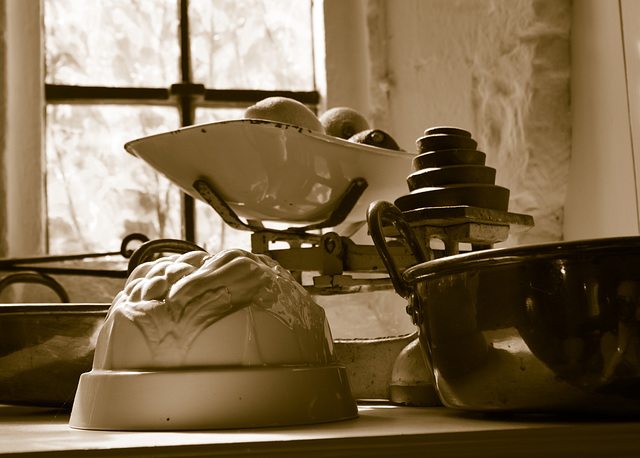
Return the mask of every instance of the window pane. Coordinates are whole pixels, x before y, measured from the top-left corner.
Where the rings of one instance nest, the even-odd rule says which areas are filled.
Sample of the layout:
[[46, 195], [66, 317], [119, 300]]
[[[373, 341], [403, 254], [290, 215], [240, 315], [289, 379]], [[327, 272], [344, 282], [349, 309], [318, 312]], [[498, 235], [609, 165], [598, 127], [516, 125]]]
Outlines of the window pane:
[[207, 204], [197, 200], [196, 203], [196, 238], [199, 245], [209, 252], [213, 253], [230, 248], [240, 248], [251, 252], [251, 232], [233, 229], [224, 222], [222, 220], [216, 211]]
[[208, 87], [219, 89], [237, 88], [242, 89], [263, 89], [314, 90], [311, 20], [311, 0], [190, 0], [190, 26], [194, 80]]
[[208, 108], [200, 107], [196, 109], [196, 122], [199, 124], [221, 121], [242, 119], [244, 116], [245, 108]]
[[126, 142], [141, 137], [174, 129], [179, 123], [178, 111], [173, 108], [162, 107], [110, 105], [104, 106], [48, 105], [47, 110], [47, 192], [50, 253], [104, 252], [118, 250], [123, 237], [134, 232], [140, 232], [151, 238], [181, 238], [181, 203], [179, 191], [163, 177], [158, 175], [143, 161], [128, 154], [123, 147]]
[[98, 1], [76, 0], [45, 0], [46, 58], [46, 84], [86, 85], [166, 87], [179, 80], [178, 7], [176, 0], [104, 0]]

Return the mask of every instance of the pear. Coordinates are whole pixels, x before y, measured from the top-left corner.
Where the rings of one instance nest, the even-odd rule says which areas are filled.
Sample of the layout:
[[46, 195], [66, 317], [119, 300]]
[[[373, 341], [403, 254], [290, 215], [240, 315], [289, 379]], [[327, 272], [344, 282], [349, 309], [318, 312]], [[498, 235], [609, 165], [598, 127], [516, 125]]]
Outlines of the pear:
[[365, 144], [382, 148], [401, 151], [401, 149], [393, 138], [389, 134], [382, 130], [378, 129], [372, 129], [360, 132], [349, 139], [349, 141]]

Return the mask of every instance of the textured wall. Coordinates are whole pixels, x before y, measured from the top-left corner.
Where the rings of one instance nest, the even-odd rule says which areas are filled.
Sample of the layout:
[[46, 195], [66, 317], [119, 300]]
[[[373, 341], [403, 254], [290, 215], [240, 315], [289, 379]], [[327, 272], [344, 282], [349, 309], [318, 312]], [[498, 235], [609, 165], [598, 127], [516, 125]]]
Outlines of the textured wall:
[[637, 47], [640, 42], [640, 3], [636, 0], [623, 0], [619, 2], [609, 2], [598, 0], [575, 0], [573, 8], [572, 44], [572, 163], [565, 209], [565, 238], [576, 239], [640, 234], [639, 222], [637, 178], [640, 174], [640, 88], [637, 82], [640, 75], [640, 54]]
[[403, 148], [413, 152], [415, 140], [430, 126], [453, 125], [470, 130], [487, 156], [487, 164], [498, 169], [496, 183], [511, 189], [510, 211], [534, 215], [536, 227], [528, 232], [510, 238], [509, 245], [561, 239], [563, 210], [571, 150], [571, 122], [569, 109], [571, 0], [407, 0], [400, 2], [385, 0], [368, 0], [368, 21], [370, 36], [372, 115], [375, 125], [392, 133]]
[[1, 22], [3, 29], [0, 46], [3, 72], [0, 78], [0, 136], [0, 163], [11, 173], [5, 173], [1, 180], [7, 195], [6, 208], [0, 207], [2, 222], [0, 227], [5, 226], [6, 233], [9, 243], [6, 248], [10, 256], [19, 256], [42, 253], [44, 249], [44, 178], [41, 170], [44, 121], [41, 46], [41, 30], [40, 1], [5, 0], [0, 2], [0, 8], [5, 19]]
[[6, 150], [6, 137], [7, 127], [6, 118], [7, 90], [7, 82], [6, 74], [7, 60], [6, 55], [7, 51], [6, 46], [6, 27], [5, 0], [0, 0], [0, 69], [4, 70], [0, 72], [0, 256], [6, 256], [8, 253], [8, 244], [7, 235], [8, 231], [7, 216], [7, 200], [6, 177], [6, 162], [5, 158]]

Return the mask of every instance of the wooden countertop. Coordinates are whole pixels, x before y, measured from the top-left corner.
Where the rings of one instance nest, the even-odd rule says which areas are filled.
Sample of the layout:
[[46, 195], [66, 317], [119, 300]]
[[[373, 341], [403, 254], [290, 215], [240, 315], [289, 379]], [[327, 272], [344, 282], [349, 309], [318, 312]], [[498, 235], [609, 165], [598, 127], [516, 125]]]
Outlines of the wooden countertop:
[[490, 417], [466, 414], [442, 407], [422, 408], [379, 404], [359, 404], [359, 419], [298, 427], [170, 432], [123, 432], [76, 430], [68, 427], [69, 413], [37, 408], [0, 405], [0, 454], [27, 456], [172, 456], [306, 456], [414, 456], [418, 454], [431, 457], [498, 456], [538, 457], [561, 456], [601, 457], [606, 456], [640, 456], [640, 420], [591, 418], [523, 417]]

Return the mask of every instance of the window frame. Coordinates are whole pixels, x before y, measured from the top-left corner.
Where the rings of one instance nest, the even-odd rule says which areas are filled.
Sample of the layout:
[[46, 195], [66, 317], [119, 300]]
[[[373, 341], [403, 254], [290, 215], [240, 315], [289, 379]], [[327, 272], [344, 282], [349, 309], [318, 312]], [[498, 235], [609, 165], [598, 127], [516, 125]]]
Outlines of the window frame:
[[[57, 104], [83, 104], [98, 105], [113, 104], [174, 106], [179, 112], [181, 125], [175, 127], [186, 127], [194, 124], [196, 108], [246, 107], [268, 97], [279, 96], [291, 98], [316, 108], [320, 103], [321, 97], [318, 89], [308, 91], [238, 89], [211, 89], [193, 80], [191, 69], [191, 49], [189, 29], [189, 0], [177, 0], [180, 54], [180, 82], [173, 83], [169, 88], [147, 87], [74, 86], [44, 83], [44, 98], [45, 106]], [[193, 197], [182, 192], [182, 236], [185, 241], [196, 242], [196, 218], [195, 201]], [[311, 0], [311, 9], [313, 14], [313, 0]], [[312, 27], [312, 48], [314, 40]], [[318, 77], [314, 76], [314, 86]]]
[[[0, 87], [4, 95], [0, 99], [4, 104], [0, 115], [5, 134], [4, 142], [0, 139], [0, 257], [18, 257], [44, 254], [48, 252], [46, 241], [45, 176], [44, 147], [45, 125], [44, 28], [43, 1], [0, 0], [0, 8], [5, 14], [0, 20], [6, 28], [6, 34], [0, 37], [0, 46], [6, 53], [0, 52], [0, 60], [4, 59], [6, 66], [6, 79], [0, 79]], [[319, 97], [318, 112], [332, 106], [347, 106], [369, 114], [372, 108], [369, 76], [370, 68], [366, 26], [367, 16], [364, 2], [345, 2], [341, 0], [312, 0], [312, 20], [314, 31], [314, 49], [315, 85]], [[82, 98], [70, 100], [64, 88], [48, 88], [52, 102], [63, 103], [88, 103]], [[122, 99], [115, 98], [111, 95], [102, 102], [123, 103]], [[155, 99], [147, 103], [162, 104]], [[70, 89], [74, 91], [86, 91], [89, 89]]]

